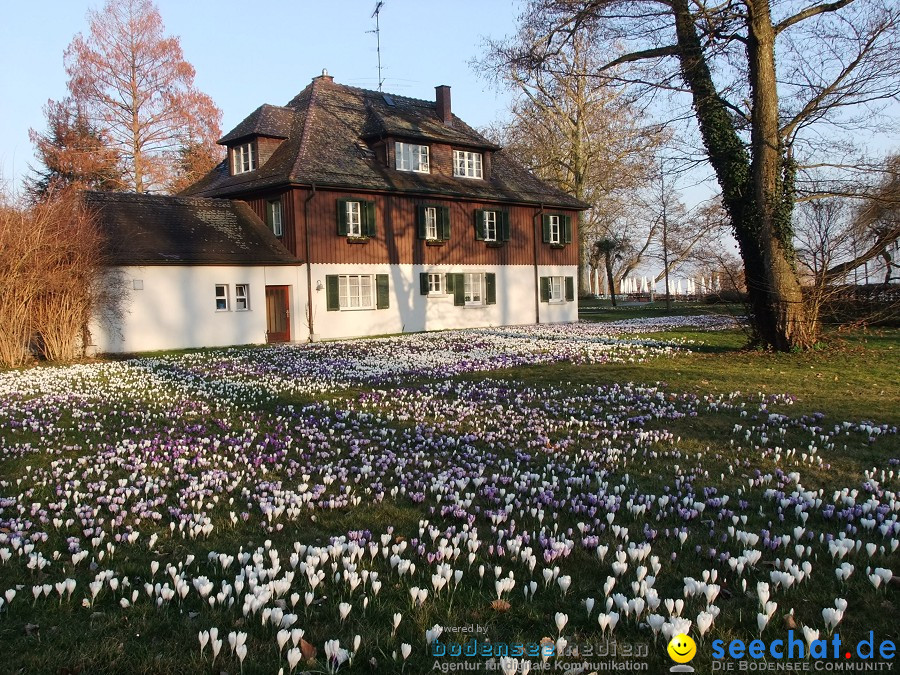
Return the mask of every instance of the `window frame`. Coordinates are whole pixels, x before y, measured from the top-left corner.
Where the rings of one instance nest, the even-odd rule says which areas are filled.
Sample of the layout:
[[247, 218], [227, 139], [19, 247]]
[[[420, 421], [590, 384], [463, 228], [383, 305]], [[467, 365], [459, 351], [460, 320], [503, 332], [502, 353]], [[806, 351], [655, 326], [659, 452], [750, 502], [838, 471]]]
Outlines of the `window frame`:
[[414, 172], [419, 173], [430, 173], [430, 149], [428, 145], [403, 142], [404, 141], [395, 141], [395, 168], [400, 171]]
[[[352, 275], [338, 275], [338, 303], [340, 311], [355, 311], [376, 309], [376, 282], [375, 275], [369, 274], [354, 274]], [[361, 280], [366, 279], [368, 284], [368, 304], [363, 304], [364, 299], [362, 293], [363, 285]], [[356, 290], [355, 299], [360, 303], [354, 307], [350, 301], [355, 298], [351, 295], [351, 280], [356, 280]]]
[[237, 175], [254, 171], [258, 168], [257, 165], [258, 159], [254, 141], [248, 141], [248, 142], [233, 146], [231, 150], [232, 154], [232, 175]]
[[[486, 304], [485, 281], [485, 275], [481, 272], [467, 272], [463, 274], [463, 281], [464, 287], [463, 296], [465, 306], [483, 306]], [[475, 300], [475, 292], [474, 283], [477, 279], [478, 285], [478, 299]]]
[[267, 200], [267, 222], [274, 236], [279, 237], [283, 237], [283, 207], [280, 197], [279, 199]]
[[[240, 284], [235, 284], [235, 292], [234, 311], [250, 311], [250, 301], [249, 284], [242, 283]], [[244, 306], [241, 307], [242, 301]]]
[[565, 276], [550, 276], [549, 286], [550, 292], [548, 302], [552, 304], [560, 304], [565, 302]]
[[477, 179], [483, 179], [484, 175], [483, 170], [483, 153], [465, 150], [453, 150], [453, 173], [454, 177]]
[[[362, 229], [362, 224], [363, 220], [362, 216], [363, 210], [361, 201], [355, 201], [349, 200], [345, 202], [345, 211], [347, 231], [346, 236], [353, 238], [361, 238], [365, 236]], [[355, 215], [356, 221], [352, 220]], [[353, 208], [355, 205], [355, 214]]]
[[427, 277], [428, 281], [428, 291], [427, 295], [430, 297], [439, 296], [443, 296], [447, 294], [446, 289], [446, 284], [445, 275], [442, 273], [437, 273], [429, 272]]
[[562, 234], [562, 222], [561, 217], [557, 214], [552, 214], [548, 216], [549, 230], [549, 244], [561, 244], [563, 239]]
[[498, 232], [498, 212], [493, 210], [483, 210], [483, 223], [484, 241], [489, 242], [495, 242], [499, 241]]
[[424, 225], [425, 231], [425, 241], [436, 241], [440, 240], [440, 234], [438, 224], [438, 220], [437, 207], [433, 206], [425, 206], [424, 211], [425, 221]]
[[[215, 312], [226, 312], [230, 311], [229, 292], [228, 284], [215, 284]], [[219, 305], [221, 300], [222, 306]]]

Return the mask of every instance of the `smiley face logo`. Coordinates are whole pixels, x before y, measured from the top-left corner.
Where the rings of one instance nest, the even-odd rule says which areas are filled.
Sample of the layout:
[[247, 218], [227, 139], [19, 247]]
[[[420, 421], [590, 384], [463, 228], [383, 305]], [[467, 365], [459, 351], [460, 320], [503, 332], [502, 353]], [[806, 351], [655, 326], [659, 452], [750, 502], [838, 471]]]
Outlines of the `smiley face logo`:
[[686, 634], [682, 633], [674, 636], [668, 645], [667, 651], [671, 659], [677, 663], [682, 664], [690, 662], [696, 654], [696, 645], [693, 639]]

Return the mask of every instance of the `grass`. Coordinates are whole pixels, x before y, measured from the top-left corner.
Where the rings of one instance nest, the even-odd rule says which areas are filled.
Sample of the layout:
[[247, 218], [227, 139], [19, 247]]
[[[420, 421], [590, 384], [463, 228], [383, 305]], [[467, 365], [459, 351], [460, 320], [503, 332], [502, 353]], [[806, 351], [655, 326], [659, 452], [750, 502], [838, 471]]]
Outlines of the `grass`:
[[[560, 382], [608, 384], [617, 382], [658, 383], [673, 391], [724, 393], [729, 392], [789, 393], [797, 399], [793, 411], [806, 413], [823, 412], [829, 419], [876, 420], [893, 425], [900, 425], [900, 380], [897, 375], [900, 358], [900, 329], [880, 329], [875, 331], [827, 332], [823, 349], [797, 354], [786, 354], [746, 349], [747, 336], [739, 330], [709, 332], [677, 330], [642, 335], [641, 339], [684, 340], [693, 343], [690, 352], [677, 359], [631, 364], [606, 364], [594, 366], [554, 365], [497, 371], [493, 377], [504, 377], [532, 384]], [[467, 379], [477, 379], [479, 374], [470, 374]]]
[[[152, 476], [171, 492], [188, 486], [192, 462], [214, 457], [188, 441], [182, 464], [100, 465], [98, 449], [113, 440], [251, 438], [242, 451], [250, 461], [269, 452], [260, 448], [265, 435], [302, 437], [300, 405], [313, 405], [319, 450], [309, 450], [300, 441], [263, 477], [249, 462], [245, 480], [232, 488], [224, 483], [182, 505], [184, 512], [208, 514], [216, 528], [208, 538], [170, 535], [165, 508], [160, 523], [144, 522], [136, 545], [121, 543], [102, 559], [79, 527], [43, 526], [50, 538], [35, 545], [51, 561], [55, 550], [64, 552], [44, 573], [27, 569], [24, 553], [0, 566], [0, 592], [21, 584], [16, 600], [0, 613], [0, 672], [115, 673], [238, 672], [241, 667], [226, 643], [215, 666], [199, 654], [198, 631], [212, 627], [249, 632], [250, 652], [243, 673], [272, 673], [287, 665], [258, 614], [244, 617], [239, 610], [206, 606], [194, 591], [159, 610], [148, 601], [142, 584], [166, 579], [165, 564], [180, 566], [190, 576], [233, 582], [236, 565], [227, 574], [206, 559], [209, 552], [252, 551], [270, 541], [285, 566], [295, 541], [317, 546], [355, 530], [388, 533], [394, 546], [419, 539], [425, 519], [447, 533], [465, 522], [439, 511], [455, 487], [440, 502], [432, 491], [420, 502], [403, 493], [376, 502], [374, 480], [352, 478], [371, 454], [391, 466], [386, 482], [427, 472], [426, 462], [451, 476], [484, 474], [491, 485], [508, 490], [527, 473], [544, 485], [552, 477], [589, 476], [589, 486], [570, 483], [568, 489], [596, 495], [600, 469], [617, 492], [616, 525], [628, 527], [632, 541], [641, 541], [646, 527], [658, 532], [651, 545], [663, 565], [655, 586], [663, 598], [683, 597], [683, 580], [716, 569], [722, 588], [713, 636], [699, 643], [698, 673], [709, 667], [711, 640], [755, 637], [755, 582], [769, 579], [776, 559], [799, 558], [791, 549], [765, 552], [761, 566], [746, 573], [748, 592], [728, 565], [709, 555], [709, 548], [740, 553], [742, 546], [722, 539], [735, 516], [748, 518], [739, 528], [752, 532], [790, 533], [801, 521], [764, 492], [767, 487], [790, 493], [792, 485], [778, 473], [800, 472], [805, 490], [821, 490], [827, 502], [833, 490], [864, 489], [866, 470], [891, 471], [889, 460], [900, 458], [900, 438], [852, 430], [825, 437], [840, 422], [900, 423], [899, 330], [830, 334], [822, 350], [793, 356], [745, 350], [740, 331], [700, 332], [681, 330], [640, 337], [694, 341], [688, 354], [628, 364], [534, 366], [456, 376], [457, 389], [419, 380], [385, 392], [376, 407], [364, 405], [372, 387], [357, 387], [321, 397], [284, 398], [223, 408], [210, 396], [189, 417], [174, 414], [182, 408], [155, 395], [90, 399], [78, 410], [47, 402], [30, 416], [19, 410], [0, 423], [0, 500], [0, 533], [65, 497], [48, 486], [79, 479], [81, 492]], [[573, 578], [568, 594], [542, 584], [542, 559], [533, 574], [522, 561], [485, 550], [511, 522], [493, 526], [485, 513], [502, 508], [503, 497], [467, 486], [481, 514], [475, 521], [484, 542], [471, 566], [463, 554], [453, 565], [465, 572], [460, 588], [412, 607], [408, 586], [428, 587], [437, 561], [406, 551], [418, 568], [413, 578], [399, 578], [380, 554], [357, 565], [379, 572], [385, 584], [378, 596], [328, 579], [318, 591], [316, 604], [304, 609], [302, 575], [290, 587], [300, 595], [298, 624], [319, 651], [319, 662], [302, 668], [324, 673], [323, 643], [337, 636], [345, 647], [357, 633], [364, 642], [353, 664], [340, 672], [426, 672], [434, 667], [422, 637], [431, 625], [484, 627], [490, 640], [532, 643], [557, 633], [553, 613], [568, 612], [567, 634], [571, 643], [603, 645], [596, 618], [618, 540], [606, 529], [599, 540], [611, 548], [605, 560], [577, 545], [570, 556], [551, 562]], [[798, 624], [822, 625], [821, 610], [840, 595], [851, 604], [839, 631], [848, 645], [875, 629], [879, 639], [900, 637], [896, 623], [883, 622], [897, 610], [896, 583], [875, 593], [865, 576], [866, 565], [898, 568], [896, 553], [854, 554], [855, 573], [846, 584], [836, 581], [827, 548], [816, 539], [809, 542], [815, 580], [772, 595], [779, 605], [764, 638], [785, 637], [785, 614], [792, 609]], [[345, 486], [363, 498], [360, 504], [309, 510], [267, 523], [257, 507], [258, 490], [279, 491], [303, 481], [322, 485], [327, 464], [346, 468], [346, 479], [323, 488], [325, 496], [341, 497]], [[713, 506], [686, 524], [662, 508], [652, 517], [631, 514], [623, 505], [630, 499], [676, 493], [687, 484], [693, 499], [733, 498], [718, 520]], [[517, 531], [578, 534], [577, 525], [589, 517], [539, 501], [548, 518], [516, 514]], [[103, 569], [112, 569], [140, 592], [141, 601], [124, 611], [117, 602], [123, 593], [104, 588], [91, 608], [80, 607], [89, 582]], [[649, 643], [649, 672], [666, 672], [670, 663], [649, 632], [623, 617], [615, 635], [619, 643]], [[31, 585], [57, 582], [68, 575], [79, 581], [74, 602], [32, 601]], [[494, 610], [494, 564], [513, 571], [517, 580], [508, 611]], [[428, 445], [422, 434], [425, 426], [436, 426], [441, 437], [466, 438], [481, 463], [471, 466], [462, 450]], [[66, 561], [66, 537], [75, 534], [92, 555], [77, 567]], [[844, 525], [813, 511], [805, 527], [814, 533], [836, 532]], [[533, 578], [541, 590], [532, 602], [523, 601], [522, 585]], [[380, 446], [399, 456], [420, 453], [412, 465], [384, 458]], [[630, 596], [635, 563], [614, 589]], [[406, 665], [392, 655], [403, 641], [414, 645]], [[685, 546], [664, 532], [686, 526], [691, 534]], [[9, 419], [40, 419], [36, 429], [11, 427]], [[97, 507], [106, 531], [114, 515], [105, 501]], [[685, 614], [693, 619], [706, 604], [689, 597]], [[884, 546], [886, 539], [858, 530], [849, 535]], [[336, 617], [340, 601], [354, 604], [346, 623]], [[768, 417], [773, 412], [788, 414], [792, 423], [779, 426]], [[581, 601], [588, 596], [598, 601], [590, 620]], [[882, 489], [898, 491], [896, 475], [881, 479]], [[389, 628], [395, 611], [403, 615], [396, 637]], [[799, 458], [814, 445], [821, 464]], [[250, 514], [232, 526], [227, 515], [231, 510]], [[748, 488], [748, 480], [769, 475], [772, 481]], [[553, 490], [555, 500], [566, 498], [564, 483]], [[160, 561], [160, 572], [150, 579], [150, 561]], [[160, 534], [156, 547], [147, 549], [150, 533]], [[433, 396], [438, 403], [426, 410], [422, 402]], [[37, 451], [17, 453], [28, 443]], [[878, 490], [865, 497], [886, 499]], [[480, 582], [478, 565], [488, 568]], [[285, 406], [299, 407], [291, 418]]]
[[664, 301], [644, 302], [628, 302], [618, 301], [617, 306], [613, 307], [610, 300], [589, 297], [579, 299], [579, 311], [581, 320], [596, 321], [610, 321], [640, 318], [652, 318], [668, 316], [692, 316], [718, 314], [737, 316], [743, 315], [746, 311], [743, 305], [724, 303], [709, 304], [705, 303], [672, 301], [671, 306], [668, 311]]

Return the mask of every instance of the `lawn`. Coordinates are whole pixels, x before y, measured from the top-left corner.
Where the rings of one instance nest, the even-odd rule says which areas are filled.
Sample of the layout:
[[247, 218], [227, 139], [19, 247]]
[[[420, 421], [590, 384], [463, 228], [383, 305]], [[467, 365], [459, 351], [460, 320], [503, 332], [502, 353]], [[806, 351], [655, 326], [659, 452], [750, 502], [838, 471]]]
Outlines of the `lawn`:
[[[424, 672], [466, 662], [485, 670], [504, 646], [548, 644], [547, 669], [563, 672], [625, 662], [648, 673], [668, 671], [668, 639], [684, 631], [697, 640], [696, 672], [711, 672], [715, 640], [785, 639], [789, 629], [804, 643], [836, 633], [852, 655], [863, 638], [900, 641], [895, 615], [900, 558], [898, 330], [829, 335], [821, 351], [789, 356], [742, 350], [745, 338], [728, 320], [705, 315], [512, 329], [462, 331], [301, 346], [236, 348], [0, 372], [0, 672], [135, 673]], [[497, 659], [498, 672], [525, 672], [524, 664]], [[474, 640], [480, 645], [477, 657], [451, 656]]]

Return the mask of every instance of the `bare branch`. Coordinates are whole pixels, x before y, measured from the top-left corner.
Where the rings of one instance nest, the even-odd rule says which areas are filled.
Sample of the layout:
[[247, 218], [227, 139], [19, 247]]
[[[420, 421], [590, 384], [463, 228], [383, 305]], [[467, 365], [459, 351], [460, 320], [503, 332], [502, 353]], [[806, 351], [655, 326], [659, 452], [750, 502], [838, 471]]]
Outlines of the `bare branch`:
[[619, 57], [599, 67], [597, 72], [604, 72], [624, 64], [644, 60], [648, 60], [668, 56], [677, 56], [680, 52], [680, 48], [676, 45], [668, 45], [668, 46], [633, 52]]
[[894, 227], [886, 229], [879, 234], [872, 245], [863, 253], [850, 260], [834, 266], [825, 271], [823, 276], [826, 283], [840, 279], [849, 272], [878, 257], [895, 241], [900, 237], [900, 221]]
[[817, 15], [837, 11], [855, 1], [853, 0], [837, 0], [834, 2], [822, 3], [808, 8], [782, 21], [775, 25], [775, 31], [776, 35], [793, 25]]

